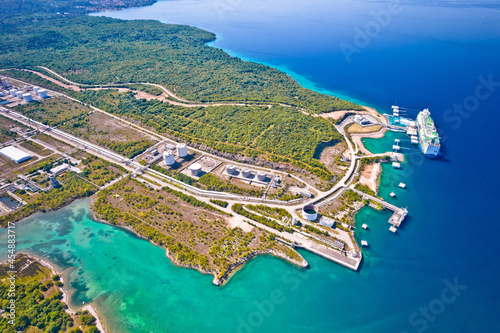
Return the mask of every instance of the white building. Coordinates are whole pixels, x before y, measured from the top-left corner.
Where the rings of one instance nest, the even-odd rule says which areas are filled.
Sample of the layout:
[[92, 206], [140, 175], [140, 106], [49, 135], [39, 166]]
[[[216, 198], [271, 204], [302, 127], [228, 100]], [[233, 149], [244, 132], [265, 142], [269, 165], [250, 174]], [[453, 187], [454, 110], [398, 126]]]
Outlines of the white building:
[[0, 154], [16, 162], [16, 163], [20, 163], [25, 161], [31, 159], [31, 155], [28, 154], [21, 150], [17, 148], [12, 146], [9, 146], [4, 148], [0, 149]]

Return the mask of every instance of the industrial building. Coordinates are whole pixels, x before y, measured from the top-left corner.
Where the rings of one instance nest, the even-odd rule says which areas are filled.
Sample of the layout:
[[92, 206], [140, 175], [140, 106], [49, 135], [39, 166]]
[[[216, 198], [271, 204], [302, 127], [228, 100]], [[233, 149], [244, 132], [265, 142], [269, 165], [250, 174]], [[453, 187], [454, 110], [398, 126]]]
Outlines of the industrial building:
[[9, 146], [4, 148], [0, 149], [0, 154], [12, 160], [17, 163], [21, 163], [27, 160], [31, 159], [31, 155], [28, 154], [21, 150], [17, 148], [12, 146]]

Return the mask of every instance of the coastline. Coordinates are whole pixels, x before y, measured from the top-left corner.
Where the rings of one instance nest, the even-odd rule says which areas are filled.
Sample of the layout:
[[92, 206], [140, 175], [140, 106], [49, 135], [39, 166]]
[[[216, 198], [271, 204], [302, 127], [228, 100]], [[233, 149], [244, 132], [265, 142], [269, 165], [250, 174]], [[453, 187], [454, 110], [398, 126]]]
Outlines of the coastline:
[[93, 204], [96, 200], [94, 195], [91, 196], [88, 208], [92, 219], [96, 222], [105, 224], [124, 229], [132, 233], [136, 236], [151, 243], [152, 244], [165, 250], [165, 255], [170, 261], [170, 262], [176, 266], [195, 270], [202, 274], [214, 276], [212, 283], [217, 286], [224, 286], [236, 272], [244, 266], [246, 262], [260, 255], [270, 255], [283, 260], [300, 268], [305, 268], [309, 266], [306, 260], [301, 256], [302, 260], [298, 261], [280, 252], [272, 250], [258, 251], [251, 252], [248, 256], [231, 265], [226, 271], [221, 274], [211, 270], [206, 270], [198, 266], [192, 265], [188, 265], [180, 263], [169, 254], [168, 248], [162, 246], [148, 239], [128, 226], [118, 225], [112, 224], [103, 219], [97, 217], [92, 209]]
[[[15, 255], [22, 254], [29, 258], [38, 262], [43, 266], [50, 269], [53, 275], [59, 275], [62, 283], [64, 287], [57, 287], [62, 293], [64, 297], [60, 300], [68, 307], [64, 310], [70, 315], [74, 315], [77, 311], [70, 307], [69, 302], [69, 292], [65, 288], [64, 276], [64, 271], [59, 271], [54, 267], [58, 265], [56, 265], [51, 263], [45, 259], [31, 253], [20, 251]], [[90, 303], [81, 308], [82, 311], [87, 310], [95, 317], [96, 321], [96, 327], [101, 331], [99, 332], [108, 333], [107, 327], [94, 304]], [[6, 262], [4, 261], [2, 264]]]

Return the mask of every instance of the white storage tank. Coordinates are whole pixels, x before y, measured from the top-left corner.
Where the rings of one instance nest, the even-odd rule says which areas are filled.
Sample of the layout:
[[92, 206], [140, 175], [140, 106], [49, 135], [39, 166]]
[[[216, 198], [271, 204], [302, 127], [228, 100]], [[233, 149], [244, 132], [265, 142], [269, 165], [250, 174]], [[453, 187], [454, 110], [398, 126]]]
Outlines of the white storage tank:
[[191, 165], [190, 164], [189, 169], [192, 175], [197, 176], [201, 173], [202, 169], [202, 168], [201, 164], [197, 163], [195, 163]]
[[229, 174], [233, 175], [237, 173], [236, 168], [234, 165], [229, 165], [226, 170], [228, 174]]
[[12, 96], [17, 96], [17, 90], [16, 89], [12, 89], [9, 91]]
[[257, 179], [260, 181], [265, 181], [267, 178], [267, 173], [263, 171], [259, 171], [257, 174]]
[[37, 93], [38, 93], [39, 90], [41, 90], [41, 88], [37, 86], [36, 85], [33, 89], [34, 92]]
[[25, 85], [24, 88], [26, 90], [30, 89], [29, 88], [29, 86]]
[[4, 95], [1, 91], [0, 93], [0, 97], [3, 97]]
[[249, 168], [245, 168], [244, 170], [243, 168], [242, 175], [243, 177], [248, 178], [249, 178], [251, 174], [251, 170]]
[[317, 218], [318, 214], [315, 207], [312, 205], [305, 205], [302, 210], [302, 214], [303, 218], [309, 221], [315, 221]]
[[185, 143], [181, 143], [177, 145], [177, 148], [178, 156], [182, 158], [187, 156], [188, 152], [187, 151], [187, 145]]
[[17, 97], [21, 99], [23, 99], [24, 92], [22, 91], [17, 91], [16, 94]]
[[175, 159], [174, 155], [170, 152], [165, 152], [163, 153], [163, 157], [165, 164], [165, 165], [170, 166], [174, 164], [175, 164]]
[[43, 89], [39, 90], [37, 91], [39, 92], [37, 92], [39, 96], [39, 97], [44, 98], [48, 97], [47, 91]]
[[24, 101], [28, 102], [28, 103], [33, 101], [33, 98], [31, 94], [27, 93], [23, 94], [22, 96], [24, 100]]

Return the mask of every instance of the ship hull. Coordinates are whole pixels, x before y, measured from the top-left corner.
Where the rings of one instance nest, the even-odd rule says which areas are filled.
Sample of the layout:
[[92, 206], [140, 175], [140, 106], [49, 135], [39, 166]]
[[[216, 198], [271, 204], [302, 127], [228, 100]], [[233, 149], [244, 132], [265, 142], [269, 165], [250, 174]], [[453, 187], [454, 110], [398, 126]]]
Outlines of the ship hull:
[[425, 156], [426, 157], [431, 159], [435, 158], [439, 154], [439, 150], [435, 151], [431, 151], [431, 149], [423, 149], [421, 144], [419, 142], [419, 148]]

